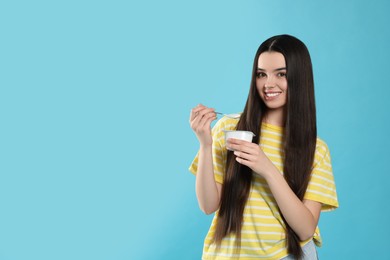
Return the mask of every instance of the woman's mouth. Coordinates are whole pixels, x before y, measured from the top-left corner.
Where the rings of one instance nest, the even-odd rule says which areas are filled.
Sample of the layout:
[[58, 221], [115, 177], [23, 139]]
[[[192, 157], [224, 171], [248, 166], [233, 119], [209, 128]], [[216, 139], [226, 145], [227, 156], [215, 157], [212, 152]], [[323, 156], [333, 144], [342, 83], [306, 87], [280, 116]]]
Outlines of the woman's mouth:
[[277, 98], [282, 92], [268, 92], [266, 93], [265, 94], [265, 99], [268, 100], [272, 100]]

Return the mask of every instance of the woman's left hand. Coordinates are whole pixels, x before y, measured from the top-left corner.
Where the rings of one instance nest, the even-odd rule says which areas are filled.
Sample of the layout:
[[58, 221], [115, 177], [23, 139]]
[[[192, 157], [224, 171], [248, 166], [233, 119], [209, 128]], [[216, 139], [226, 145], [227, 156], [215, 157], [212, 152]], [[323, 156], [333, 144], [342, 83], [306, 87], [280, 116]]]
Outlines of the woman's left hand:
[[276, 168], [259, 146], [258, 144], [253, 143], [242, 140], [229, 138], [226, 145], [230, 150], [234, 150], [234, 154], [236, 155], [236, 161], [241, 164], [247, 166], [251, 169], [256, 173], [264, 177], [273, 170]]

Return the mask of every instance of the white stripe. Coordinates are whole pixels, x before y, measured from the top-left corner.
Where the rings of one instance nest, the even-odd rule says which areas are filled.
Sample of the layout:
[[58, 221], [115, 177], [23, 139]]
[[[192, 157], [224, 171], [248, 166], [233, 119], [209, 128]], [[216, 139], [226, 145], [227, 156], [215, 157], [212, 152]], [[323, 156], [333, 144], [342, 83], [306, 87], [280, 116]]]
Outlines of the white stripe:
[[260, 202], [264, 202], [266, 201], [262, 198], [255, 198], [251, 197], [250, 196], [249, 201], [256, 201]]
[[[253, 239], [243, 238], [242, 237], [241, 242], [257, 242], [272, 243], [276, 243], [274, 244], [280, 243], [283, 241], [279, 239], [266, 239], [268, 240], [262, 239]], [[228, 241], [234, 241], [237, 239], [234, 237], [226, 237], [222, 239]], [[214, 240], [214, 238], [210, 237], [206, 237], [206, 240]]]
[[[272, 157], [276, 159], [278, 159], [282, 161], [283, 161], [283, 159], [280, 155], [276, 154], [272, 154], [267, 152], [263, 152], [267, 155], [268, 158]], [[280, 164], [279, 162], [275, 162], [272, 160], [271, 160], [272, 162], [272, 163], [276, 164], [274, 163], [278, 163]]]
[[271, 150], [276, 151], [279, 153], [281, 153], [281, 150], [278, 148], [274, 146], [263, 144], [261, 144], [262, 149], [263, 148], [267, 148]]
[[272, 216], [257, 214], [243, 214], [244, 217], [259, 218], [274, 219], [276, 218], [273, 216]]
[[218, 163], [219, 162], [214, 161], [214, 164], [216, 165], [213, 165], [219, 167], [220, 169], [224, 169], [224, 166], [223, 165]]
[[332, 168], [332, 165], [327, 161], [326, 160], [324, 164], [330, 168]]
[[224, 176], [223, 175], [221, 172], [217, 171], [216, 171], [213, 173], [220, 176]]
[[317, 191], [309, 189], [306, 191], [308, 192], [320, 195], [324, 197], [327, 197], [332, 199], [335, 200], [335, 196], [327, 194]]
[[265, 140], [277, 143], [279, 146], [282, 142], [278, 139], [276, 139], [268, 137], [263, 137], [262, 135], [261, 140]]
[[219, 159], [219, 160], [223, 161], [223, 160], [222, 156], [219, 155], [215, 153], [213, 153], [213, 155], [215, 159]]
[[265, 210], [269, 210], [269, 208], [268, 207], [254, 206], [247, 206], [244, 208], [250, 209], [254, 209]]
[[239, 247], [235, 246], [222, 246], [221, 244], [220, 248], [230, 249], [234, 250], [232, 249], [238, 249], [238, 248], [250, 251], [260, 251], [267, 250], [271, 248], [272, 248], [272, 246], [268, 246], [263, 248], [257, 247], [253, 247], [243, 246]]
[[272, 204], [273, 206], [276, 205], [272, 202], [268, 202], [263, 199], [265, 198], [254, 198], [250, 196], [249, 200], [247, 201], [255, 203], [258, 202], [258, 203], [263, 205], [266, 204], [264, 205]]
[[324, 153], [320, 151], [320, 149], [324, 151], [325, 152], [327, 152], [328, 149], [322, 144], [318, 144], [317, 142], [316, 146], [316, 150], [318, 154], [322, 155]]
[[[260, 227], [264, 226], [265, 227], [275, 227], [281, 228], [285, 227], [280, 224], [258, 223], [247, 222], [243, 222], [243, 226], [248, 227], [260, 226]], [[256, 214], [256, 217], [253, 218], [264, 219], [277, 219], [273, 216], [260, 215]], [[251, 218], [254, 216], [251, 214], [243, 214], [244, 218]], [[213, 222], [211, 225], [211, 227], [215, 226], [217, 224]]]
[[221, 148], [222, 147], [221, 142], [221, 140], [224, 140], [226, 138], [223, 136], [220, 137], [215, 139], [216, 142], [220, 143]]
[[[250, 217], [262, 219], [274, 219], [281, 218], [280, 214], [276, 213], [278, 212], [273, 212], [273, 215], [269, 215], [253, 214], [242, 214], [248, 218], [252, 218]], [[272, 213], [272, 210], [271, 211]], [[254, 216], [256, 217], [254, 217], [253, 216]]]
[[311, 182], [313, 183], [310, 183], [310, 185], [321, 187], [326, 190], [333, 191], [334, 191], [334, 189], [328, 186], [323, 185], [315, 182]]
[[228, 254], [224, 253], [206, 252], [204, 250], [203, 254], [213, 256], [231, 257], [240, 257], [257, 258], [268, 258], [280, 253], [282, 251], [286, 249], [284, 248], [281, 249], [269, 255], [264, 256], [260, 255], [244, 254]]
[[334, 174], [330, 171], [325, 170], [320, 168], [315, 168], [316, 171], [322, 172], [328, 175], [334, 176], [332, 175]]
[[264, 192], [266, 191], [259, 190], [259, 192], [262, 196], [271, 197], [269, 198], [274, 198], [272, 193]]
[[274, 216], [270, 216], [262, 215], [261, 218], [266, 219], [275, 219], [275, 217]]
[[[263, 196], [273, 197], [273, 194], [265, 191], [266, 190], [255, 190], [258, 195], [259, 193]], [[268, 188], [268, 186], [264, 186], [264, 185], [259, 183], [254, 183], [256, 187], [257, 186], [265, 188], [269, 189]]]
[[256, 186], [264, 187], [268, 188], [268, 185], [264, 183], [257, 181], [253, 181], [252, 183]]
[[244, 226], [255, 226], [268, 227], [274, 227], [283, 228], [283, 226], [279, 224], [275, 224], [261, 223], [250, 223], [247, 225], [244, 222]]
[[224, 125], [223, 130], [229, 130], [236, 129], [237, 123], [236, 121], [235, 123], [231, 123]]
[[278, 232], [264, 231], [260, 231], [259, 233], [259, 231], [243, 230], [240, 232], [243, 234], [256, 234], [271, 235], [276, 235], [280, 236], [284, 233]]
[[316, 176], [312, 176], [319, 179], [321, 179], [332, 184], [334, 184], [334, 183], [333, 179], [328, 179], [328, 178], [317, 175], [314, 175]]
[[278, 136], [282, 136], [282, 134], [276, 132], [263, 129], [260, 131], [263, 133], [267, 133]]

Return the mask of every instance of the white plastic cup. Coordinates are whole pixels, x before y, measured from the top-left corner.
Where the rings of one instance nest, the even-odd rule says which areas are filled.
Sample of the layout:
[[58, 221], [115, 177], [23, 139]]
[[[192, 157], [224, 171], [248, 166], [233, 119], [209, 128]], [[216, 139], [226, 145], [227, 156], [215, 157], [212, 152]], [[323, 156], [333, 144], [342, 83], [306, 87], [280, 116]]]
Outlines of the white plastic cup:
[[[226, 143], [228, 139], [231, 138], [247, 141], [248, 142], [252, 142], [253, 138], [256, 135], [250, 131], [234, 130], [223, 130], [223, 131], [225, 134], [225, 141]], [[226, 148], [229, 150], [234, 150]]]

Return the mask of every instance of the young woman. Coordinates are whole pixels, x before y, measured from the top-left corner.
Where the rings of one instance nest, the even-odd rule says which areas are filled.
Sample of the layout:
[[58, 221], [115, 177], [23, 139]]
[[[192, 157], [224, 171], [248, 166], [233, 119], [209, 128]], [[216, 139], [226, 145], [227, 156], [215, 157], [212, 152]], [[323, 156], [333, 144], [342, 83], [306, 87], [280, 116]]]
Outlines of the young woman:
[[[190, 171], [196, 175], [196, 194], [200, 208], [207, 214], [215, 213], [212, 224], [204, 242], [203, 259], [317, 259], [317, 254], [314, 244], [321, 246], [321, 237], [317, 226], [321, 211], [331, 210], [339, 207], [332, 170], [329, 150], [325, 142], [317, 137], [314, 85], [310, 55], [305, 45], [295, 37], [287, 35], [280, 35], [270, 38], [261, 44], [255, 56], [249, 94], [244, 110], [239, 119], [224, 117], [218, 121], [212, 130], [210, 126], [216, 115], [214, 109], [201, 105], [191, 109], [190, 124], [200, 143], [199, 151], [190, 167]], [[225, 140], [223, 130], [243, 130], [252, 131], [256, 135], [252, 143], [233, 139]]]

